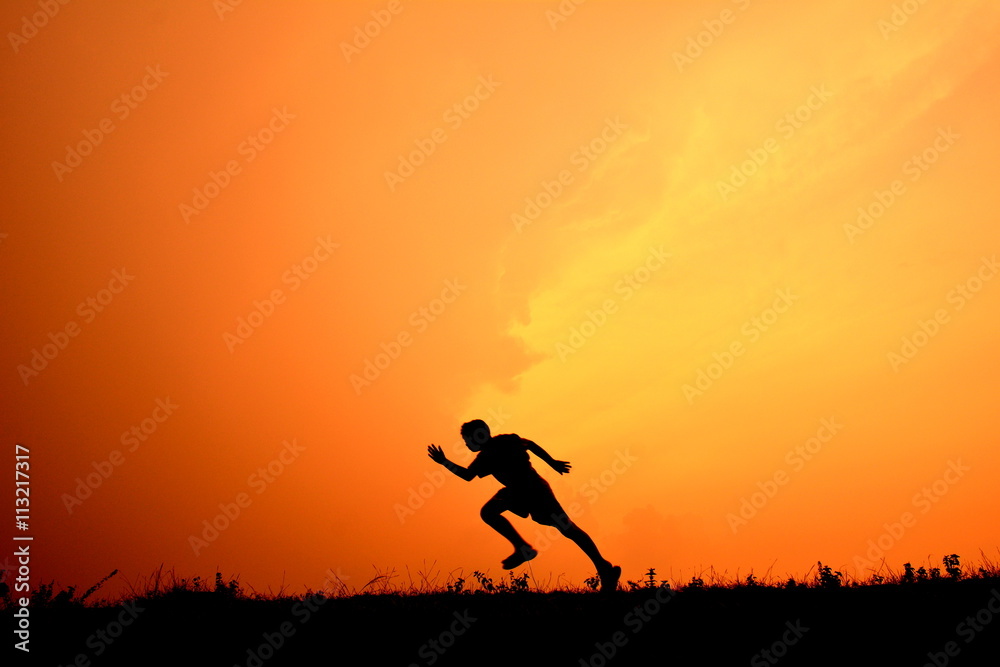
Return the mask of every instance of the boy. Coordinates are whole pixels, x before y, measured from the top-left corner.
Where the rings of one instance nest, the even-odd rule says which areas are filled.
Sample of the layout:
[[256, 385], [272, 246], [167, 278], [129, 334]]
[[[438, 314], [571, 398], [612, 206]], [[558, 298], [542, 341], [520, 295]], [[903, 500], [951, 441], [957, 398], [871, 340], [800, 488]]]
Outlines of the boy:
[[565, 536], [577, 544], [592, 561], [600, 578], [602, 591], [615, 591], [621, 574], [621, 568], [604, 559], [590, 536], [571, 521], [555, 497], [550, 486], [531, 465], [528, 452], [534, 453], [560, 474], [568, 473], [571, 467], [568, 462], [555, 460], [537, 444], [513, 434], [507, 434], [491, 437], [488, 425], [479, 419], [462, 424], [461, 434], [468, 448], [478, 454], [467, 469], [447, 459], [441, 448], [432, 444], [428, 448], [429, 457], [466, 481], [492, 474], [503, 486], [482, 508], [480, 514], [484, 521], [512, 543], [514, 553], [502, 561], [503, 569], [511, 569], [537, 556], [538, 552], [526, 542], [502, 513], [508, 510], [521, 517], [531, 517], [536, 523], [554, 526]]

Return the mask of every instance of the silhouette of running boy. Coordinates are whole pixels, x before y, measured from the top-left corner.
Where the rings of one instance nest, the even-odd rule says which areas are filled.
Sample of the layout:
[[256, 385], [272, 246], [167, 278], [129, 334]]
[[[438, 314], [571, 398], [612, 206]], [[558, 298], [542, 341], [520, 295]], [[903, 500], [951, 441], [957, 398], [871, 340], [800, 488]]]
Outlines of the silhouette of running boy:
[[592, 538], [570, 519], [555, 497], [549, 484], [531, 465], [529, 452], [533, 453], [561, 474], [569, 472], [571, 466], [568, 462], [555, 460], [540, 446], [515, 434], [505, 434], [491, 437], [488, 425], [483, 420], [473, 420], [462, 425], [461, 434], [468, 448], [479, 453], [467, 469], [447, 459], [441, 448], [432, 444], [428, 448], [429, 457], [466, 481], [492, 475], [504, 486], [482, 508], [480, 514], [483, 520], [512, 543], [514, 553], [502, 561], [503, 569], [511, 569], [539, 555], [501, 513], [509, 511], [523, 518], [530, 516], [538, 524], [555, 526], [562, 534], [577, 544], [592, 561], [600, 578], [602, 591], [615, 591], [622, 569], [602, 557]]

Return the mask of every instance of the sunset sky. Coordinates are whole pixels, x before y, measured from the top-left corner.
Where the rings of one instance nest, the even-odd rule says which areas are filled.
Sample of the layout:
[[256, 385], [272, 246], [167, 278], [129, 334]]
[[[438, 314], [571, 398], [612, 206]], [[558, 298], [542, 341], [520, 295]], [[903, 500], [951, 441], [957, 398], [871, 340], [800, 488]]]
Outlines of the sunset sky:
[[[30, 449], [30, 521], [33, 560], [32, 580], [88, 588], [117, 567], [112, 594], [164, 567], [182, 577], [236, 576], [259, 591], [316, 589], [332, 569], [354, 590], [393, 568], [399, 583], [488, 571], [498, 578], [510, 546], [479, 519], [478, 509], [500, 486], [492, 477], [465, 483], [426, 457], [432, 442], [463, 466], [472, 460], [457, 432], [462, 422], [483, 417], [497, 433], [519, 433], [574, 466], [565, 477], [535, 461], [572, 517], [633, 580], [653, 566], [662, 577], [803, 575], [820, 560], [852, 576], [958, 553], [969, 566], [998, 556], [1000, 244], [996, 155], [1000, 154], [1000, 5], [990, 0], [782, 2], [409, 2], [229, 1], [70, 2], [15, 0], [0, 10], [7, 51], [0, 59], [2, 82], [2, 435], [12, 468], [16, 442]], [[537, 584], [580, 586], [593, 567], [572, 543], [516, 517], [515, 525], [542, 553], [529, 565]]]

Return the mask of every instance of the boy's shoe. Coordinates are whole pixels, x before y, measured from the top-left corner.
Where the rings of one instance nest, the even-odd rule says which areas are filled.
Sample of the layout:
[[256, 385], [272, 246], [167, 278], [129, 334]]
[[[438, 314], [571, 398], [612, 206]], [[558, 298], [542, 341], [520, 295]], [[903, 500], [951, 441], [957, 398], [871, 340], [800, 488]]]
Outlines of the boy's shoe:
[[510, 570], [525, 562], [534, 558], [538, 555], [538, 552], [531, 547], [526, 545], [515, 551], [515, 553], [502, 561], [502, 565], [505, 570]]
[[599, 575], [601, 582], [601, 592], [612, 592], [616, 591], [621, 575], [621, 566], [611, 566], [606, 569], [601, 571]]

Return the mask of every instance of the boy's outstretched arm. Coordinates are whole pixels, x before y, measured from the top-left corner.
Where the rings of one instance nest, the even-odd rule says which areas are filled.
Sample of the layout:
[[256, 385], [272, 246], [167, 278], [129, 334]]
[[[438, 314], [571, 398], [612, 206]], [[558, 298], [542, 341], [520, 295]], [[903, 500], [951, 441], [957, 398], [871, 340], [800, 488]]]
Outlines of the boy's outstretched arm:
[[467, 468], [461, 466], [447, 459], [442, 449], [433, 444], [428, 447], [428, 455], [434, 461], [441, 464], [457, 476], [466, 481], [470, 481], [477, 476]]
[[561, 474], [568, 473], [571, 467], [570, 463], [566, 461], [561, 461], [553, 459], [544, 449], [532, 441], [526, 440], [526, 449], [536, 455]]

